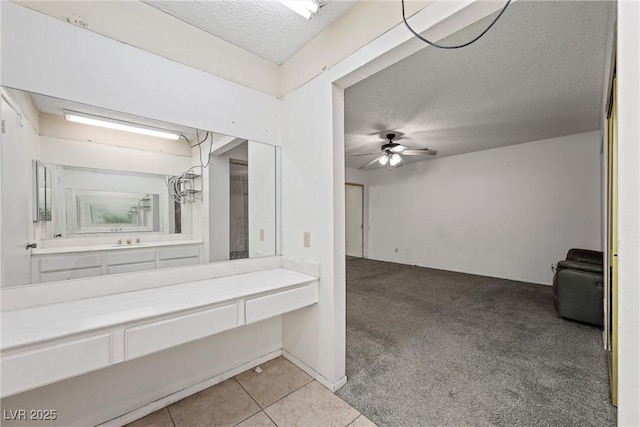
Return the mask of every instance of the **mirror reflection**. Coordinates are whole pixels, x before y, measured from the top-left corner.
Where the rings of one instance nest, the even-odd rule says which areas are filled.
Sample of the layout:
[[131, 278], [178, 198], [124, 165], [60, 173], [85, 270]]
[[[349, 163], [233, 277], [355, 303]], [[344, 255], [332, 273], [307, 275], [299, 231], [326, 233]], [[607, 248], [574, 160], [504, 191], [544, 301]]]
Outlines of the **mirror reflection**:
[[[276, 204], [278, 147], [170, 123], [2, 87], [3, 102], [9, 105], [24, 125], [9, 129], [3, 137], [2, 176], [3, 207], [11, 203], [12, 209], [3, 210], [2, 287], [146, 270], [276, 254]], [[24, 188], [16, 189], [15, 182], [32, 183]]]

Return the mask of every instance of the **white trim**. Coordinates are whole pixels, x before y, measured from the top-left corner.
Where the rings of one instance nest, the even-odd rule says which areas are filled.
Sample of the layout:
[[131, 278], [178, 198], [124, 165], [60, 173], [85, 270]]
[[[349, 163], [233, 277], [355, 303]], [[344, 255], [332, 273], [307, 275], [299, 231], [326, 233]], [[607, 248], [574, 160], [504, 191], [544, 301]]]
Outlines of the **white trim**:
[[344, 376], [336, 382], [332, 382], [323, 376], [308, 365], [290, 353], [283, 349], [282, 352], [282, 356], [298, 367], [304, 371], [309, 375], [315, 380], [334, 393], [336, 391], [346, 384], [347, 380], [346, 375]]
[[24, 126], [23, 119], [24, 112], [19, 106], [10, 94], [4, 88], [0, 88], [0, 96], [8, 105], [19, 117], [19, 126], [22, 127]]
[[98, 425], [97, 427], [119, 427], [132, 422], [183, 399], [224, 381], [237, 375], [245, 371], [256, 367], [266, 362], [282, 355], [282, 350], [275, 350], [230, 370], [217, 375], [152, 402], [142, 407]]

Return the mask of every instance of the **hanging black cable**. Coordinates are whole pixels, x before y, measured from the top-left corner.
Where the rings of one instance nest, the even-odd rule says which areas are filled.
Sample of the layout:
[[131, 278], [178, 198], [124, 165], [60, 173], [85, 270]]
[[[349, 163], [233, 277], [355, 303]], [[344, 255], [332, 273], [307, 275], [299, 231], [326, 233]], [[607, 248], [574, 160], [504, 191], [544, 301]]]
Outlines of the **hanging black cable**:
[[441, 45], [437, 43], [431, 41], [423, 37], [411, 28], [406, 19], [405, 14], [405, 9], [404, 0], [401, 0], [402, 10], [402, 17], [405, 24], [410, 31], [412, 33], [419, 39], [431, 46], [442, 49], [456, 49], [460, 48], [465, 47], [475, 42], [480, 39], [483, 35], [489, 31], [502, 15], [504, 13], [511, 2], [511, 0], [508, 0], [502, 9], [493, 21], [489, 24], [485, 30], [476, 37], [470, 41], [463, 44], [450, 46]]
[[[199, 150], [199, 157], [202, 168], [207, 168], [210, 162], [213, 145], [214, 141], [212, 132], [207, 131], [207, 134], [204, 140], [199, 142], [197, 145]], [[210, 139], [210, 145], [207, 160], [206, 165], [203, 163], [202, 158], [202, 150], [201, 145], [210, 137], [208, 136], [212, 137]]]

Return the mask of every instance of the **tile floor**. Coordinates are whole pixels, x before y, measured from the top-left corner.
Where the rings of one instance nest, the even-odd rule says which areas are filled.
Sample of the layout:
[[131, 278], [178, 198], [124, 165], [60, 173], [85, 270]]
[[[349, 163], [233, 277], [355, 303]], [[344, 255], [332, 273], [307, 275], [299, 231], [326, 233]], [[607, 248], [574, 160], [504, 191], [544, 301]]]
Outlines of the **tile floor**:
[[279, 357], [260, 366], [262, 373], [257, 373], [253, 368], [234, 377], [166, 407], [128, 425], [128, 427], [207, 427], [213, 426], [262, 427], [292, 427], [296, 426], [313, 427], [375, 427], [375, 424], [286, 359]]

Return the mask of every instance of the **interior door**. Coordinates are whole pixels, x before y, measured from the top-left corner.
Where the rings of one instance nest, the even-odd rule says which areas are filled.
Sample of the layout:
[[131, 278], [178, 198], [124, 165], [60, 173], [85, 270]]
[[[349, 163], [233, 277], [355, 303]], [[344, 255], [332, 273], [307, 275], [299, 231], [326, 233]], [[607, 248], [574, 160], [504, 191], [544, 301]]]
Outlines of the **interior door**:
[[361, 258], [364, 256], [363, 251], [363, 195], [364, 186], [360, 184], [353, 184], [347, 183], [345, 188], [346, 224], [346, 255]]
[[29, 158], [26, 128], [21, 126], [21, 117], [2, 96], [1, 103], [2, 130], [0, 147], [1, 153], [1, 165], [0, 180], [2, 204], [0, 224], [2, 239], [2, 273], [1, 282], [2, 286], [9, 286], [30, 283], [30, 251], [25, 248], [29, 240], [29, 223], [31, 219], [30, 199], [32, 180], [31, 176], [32, 166]]

